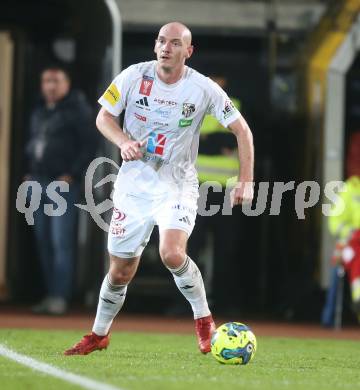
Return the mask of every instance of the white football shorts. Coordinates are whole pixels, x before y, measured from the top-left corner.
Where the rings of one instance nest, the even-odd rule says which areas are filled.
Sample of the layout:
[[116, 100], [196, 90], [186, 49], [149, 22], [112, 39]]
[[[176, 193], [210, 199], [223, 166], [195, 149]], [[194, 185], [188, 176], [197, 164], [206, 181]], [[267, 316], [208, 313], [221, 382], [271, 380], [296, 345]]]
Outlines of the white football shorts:
[[123, 258], [132, 258], [141, 255], [149, 240], [152, 232], [155, 225], [158, 225], [160, 232], [167, 229], [178, 229], [186, 232], [190, 236], [194, 227], [195, 223], [197, 208], [197, 198], [193, 196], [175, 194], [167, 195], [156, 200], [151, 200], [124, 193], [120, 195], [114, 196], [114, 207], [108, 235], [108, 249], [109, 253], [115, 256]]

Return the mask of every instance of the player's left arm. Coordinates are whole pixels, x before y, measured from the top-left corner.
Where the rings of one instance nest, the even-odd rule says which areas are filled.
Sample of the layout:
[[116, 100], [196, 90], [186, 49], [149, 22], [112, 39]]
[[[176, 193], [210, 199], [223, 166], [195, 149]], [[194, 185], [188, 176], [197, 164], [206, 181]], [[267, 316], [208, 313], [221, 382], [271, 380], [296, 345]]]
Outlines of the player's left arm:
[[253, 198], [254, 154], [253, 135], [245, 119], [241, 116], [227, 126], [236, 137], [238, 146], [238, 155], [240, 163], [240, 169], [238, 177], [238, 181], [231, 193], [231, 207], [244, 203], [248, 203], [251, 202]]

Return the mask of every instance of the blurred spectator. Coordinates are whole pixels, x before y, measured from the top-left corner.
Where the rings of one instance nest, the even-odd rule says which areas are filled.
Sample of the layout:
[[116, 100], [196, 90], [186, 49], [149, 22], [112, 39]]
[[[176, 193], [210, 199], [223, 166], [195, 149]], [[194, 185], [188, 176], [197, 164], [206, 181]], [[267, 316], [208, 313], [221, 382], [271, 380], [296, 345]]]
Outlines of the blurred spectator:
[[330, 326], [334, 325], [335, 305], [338, 298], [337, 293], [339, 280], [338, 279], [342, 269], [346, 272], [350, 285], [353, 308], [360, 321], [360, 157], [360, 132], [355, 132], [351, 135], [346, 162], [346, 169], [348, 178], [345, 183], [345, 191], [340, 193], [340, 201], [335, 204], [334, 211], [338, 208], [345, 206], [343, 210], [328, 219], [330, 233], [336, 238], [336, 243], [332, 260], [331, 282], [328, 290], [326, 303], [323, 310], [322, 319], [323, 325]]
[[[205, 261], [214, 264], [201, 264], [204, 268], [204, 277], [209, 285], [207, 289], [210, 304], [217, 310], [228, 311], [229, 297], [237, 283], [234, 274], [229, 273], [229, 269], [233, 269], [230, 264], [236, 261], [236, 252], [237, 246], [233, 243], [238, 242], [239, 228], [238, 216], [232, 215], [222, 215], [221, 208], [219, 212], [210, 217], [197, 215], [197, 222], [189, 243], [189, 254], [195, 258], [201, 258], [200, 252], [210, 245], [211, 258], [207, 257]], [[199, 152], [196, 164], [200, 184], [209, 181], [214, 181], [221, 184], [222, 192], [209, 191], [206, 204], [223, 206], [226, 186], [229, 179], [237, 177], [239, 170], [239, 163], [236, 137], [229, 130], [225, 128], [212, 115], [206, 115], [200, 130]], [[227, 80], [224, 76], [214, 75], [209, 77], [218, 84], [222, 89], [226, 90]], [[233, 105], [240, 111], [240, 100], [234, 97], [230, 97]], [[238, 209], [231, 212], [237, 214]]]
[[347, 177], [356, 176], [360, 176], [360, 131], [356, 131], [351, 134], [349, 142], [347, 154], [346, 165]]
[[[71, 81], [68, 73], [60, 67], [55, 66], [46, 68], [41, 74], [41, 99], [31, 114], [29, 139], [26, 146], [27, 168], [26, 179], [38, 181], [42, 188], [41, 203], [34, 216], [35, 222], [34, 228], [38, 253], [41, 263], [46, 290], [46, 295], [40, 303], [33, 307], [33, 311], [38, 313], [63, 314], [66, 310], [72, 291], [75, 260], [77, 244], [77, 208], [73, 205], [79, 201], [81, 179], [94, 153], [95, 147], [95, 130], [93, 125], [91, 109], [84, 95], [79, 91], [71, 90]], [[69, 186], [69, 191], [58, 193], [66, 200], [67, 208], [65, 213], [61, 216], [47, 216], [44, 212], [44, 204], [55, 204], [46, 193], [47, 186], [54, 180], [66, 182]]]

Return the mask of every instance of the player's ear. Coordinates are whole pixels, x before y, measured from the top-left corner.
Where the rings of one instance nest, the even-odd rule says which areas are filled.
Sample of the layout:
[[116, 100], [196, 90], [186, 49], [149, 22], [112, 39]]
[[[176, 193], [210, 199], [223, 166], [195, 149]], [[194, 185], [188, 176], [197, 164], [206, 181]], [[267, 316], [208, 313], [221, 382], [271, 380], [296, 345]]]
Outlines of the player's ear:
[[153, 48], [155, 55], [156, 53], [156, 49], [157, 39], [155, 39], [154, 46], [154, 50]]
[[187, 51], [187, 55], [186, 57], [187, 59], [190, 58], [193, 53], [194, 47], [195, 46], [192, 45], [188, 46]]

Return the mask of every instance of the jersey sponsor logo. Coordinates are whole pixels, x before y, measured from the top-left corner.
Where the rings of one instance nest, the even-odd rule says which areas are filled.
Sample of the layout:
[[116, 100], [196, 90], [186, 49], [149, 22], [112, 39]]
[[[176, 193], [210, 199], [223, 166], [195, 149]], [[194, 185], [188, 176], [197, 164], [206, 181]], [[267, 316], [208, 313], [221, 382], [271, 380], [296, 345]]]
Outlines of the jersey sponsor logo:
[[143, 97], [145, 98], [142, 98], [136, 101], [136, 107], [137, 107], [144, 110], [148, 111], [150, 110], [149, 108], [149, 104], [147, 98], [148, 97]]
[[148, 139], [147, 144], [147, 152], [158, 155], [163, 155], [165, 145], [166, 141], [166, 138], [164, 134], [157, 134], [153, 132], [151, 132]]
[[183, 103], [182, 114], [186, 118], [188, 118], [191, 114], [195, 112], [195, 104], [189, 103]]
[[153, 126], [161, 127], [165, 127], [169, 126], [169, 123], [162, 122], [158, 121], [154, 121], [153, 124]]
[[143, 95], [149, 96], [150, 95], [154, 80], [153, 78], [148, 76], [144, 75], [140, 86], [139, 93]]
[[116, 104], [120, 99], [120, 93], [117, 88], [115, 84], [112, 83], [108, 88], [104, 94], [103, 96], [106, 101], [113, 106], [117, 105]]
[[171, 115], [171, 110], [169, 109], [163, 109], [159, 108], [155, 110], [155, 113], [161, 117], [163, 119], [169, 119]]
[[168, 100], [156, 97], [154, 98], [154, 102], [155, 102], [162, 105], [171, 106], [177, 106], [178, 103], [175, 101]]
[[223, 111], [222, 109], [224, 119], [226, 119], [231, 116], [232, 116], [235, 111], [236, 110], [234, 105], [231, 100], [226, 100], [225, 105]]
[[137, 119], [141, 121], [146, 122], [147, 118], [144, 116], [140, 115], [136, 113], [134, 113], [134, 115]]
[[169, 164], [169, 163], [170, 162], [166, 161], [159, 156], [155, 155], [156, 154], [151, 154], [145, 153], [142, 159], [143, 161], [148, 162], [156, 163], [157, 167], [159, 167], [160, 169], [161, 166]]
[[194, 119], [180, 119], [178, 124], [180, 128], [181, 127], [186, 127], [191, 125], [193, 120]]

